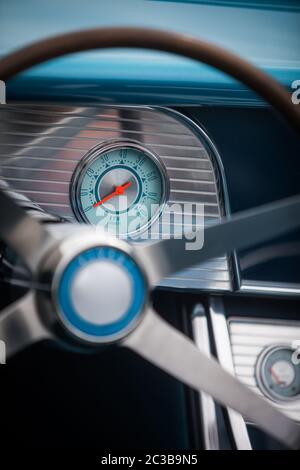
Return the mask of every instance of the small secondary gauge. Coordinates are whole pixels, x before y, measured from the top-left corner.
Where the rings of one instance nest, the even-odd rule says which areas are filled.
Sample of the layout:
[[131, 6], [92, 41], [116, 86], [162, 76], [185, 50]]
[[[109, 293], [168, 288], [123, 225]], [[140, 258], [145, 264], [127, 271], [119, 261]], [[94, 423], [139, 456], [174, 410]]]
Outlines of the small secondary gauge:
[[168, 186], [165, 168], [157, 156], [137, 143], [129, 141], [112, 141], [103, 145], [93, 148], [78, 165], [74, 174], [71, 187], [71, 201], [74, 212], [78, 220], [90, 223], [104, 228], [118, 236], [126, 236], [141, 231], [149, 226], [160, 214], [166, 199]]
[[300, 399], [300, 365], [293, 362], [293, 357], [294, 351], [289, 345], [281, 345], [279, 346], [272, 346], [263, 351], [257, 363], [256, 372], [256, 377], [260, 388], [265, 395], [274, 400], [281, 401], [288, 401]]

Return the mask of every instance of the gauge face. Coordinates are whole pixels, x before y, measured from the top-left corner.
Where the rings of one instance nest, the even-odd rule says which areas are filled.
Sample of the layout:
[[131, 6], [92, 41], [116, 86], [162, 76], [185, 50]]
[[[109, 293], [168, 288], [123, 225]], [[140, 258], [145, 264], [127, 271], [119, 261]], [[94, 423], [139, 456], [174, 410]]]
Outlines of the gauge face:
[[270, 347], [265, 351], [263, 353], [257, 364], [257, 377], [259, 385], [263, 392], [269, 397], [276, 400], [294, 400], [300, 398], [300, 365], [293, 363], [292, 358], [294, 351], [293, 349], [287, 346]]
[[118, 236], [126, 236], [141, 231], [150, 225], [160, 214], [166, 197], [166, 177], [164, 168], [157, 157], [137, 144], [125, 142], [114, 142], [92, 150], [80, 164], [75, 171], [72, 186], [72, 206], [78, 219], [98, 226]]

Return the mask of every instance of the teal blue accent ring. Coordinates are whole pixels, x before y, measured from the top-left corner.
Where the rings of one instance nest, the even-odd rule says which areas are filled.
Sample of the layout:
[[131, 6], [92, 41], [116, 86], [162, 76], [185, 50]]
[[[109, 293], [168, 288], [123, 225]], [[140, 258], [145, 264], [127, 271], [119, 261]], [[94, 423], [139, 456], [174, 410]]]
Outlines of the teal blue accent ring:
[[[118, 338], [122, 336], [122, 332], [127, 332], [129, 326], [134, 323], [142, 312], [146, 296], [146, 289], [144, 277], [134, 260], [124, 252], [112, 247], [95, 247], [82, 252], [77, 256], [71, 260], [61, 275], [58, 290], [58, 299], [60, 315], [64, 323], [71, 326], [72, 331], [78, 332], [84, 336], [88, 335], [92, 339], [96, 341], [110, 337], [114, 337]], [[80, 316], [76, 310], [71, 297], [73, 279], [79, 271], [90, 263], [97, 260], [102, 260], [109, 261], [118, 265], [127, 273], [132, 285], [133, 298], [129, 307], [117, 321], [102, 325], [98, 325], [87, 321]]]

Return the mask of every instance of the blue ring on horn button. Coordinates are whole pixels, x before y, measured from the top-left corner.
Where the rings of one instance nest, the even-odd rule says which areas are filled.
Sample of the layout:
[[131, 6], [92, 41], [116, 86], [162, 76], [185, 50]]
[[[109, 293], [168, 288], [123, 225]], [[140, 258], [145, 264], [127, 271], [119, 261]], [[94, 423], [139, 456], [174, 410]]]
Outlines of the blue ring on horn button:
[[[130, 326], [142, 312], [146, 296], [146, 288], [144, 278], [139, 268], [132, 258], [122, 251], [112, 247], [95, 247], [84, 251], [70, 261], [62, 273], [58, 287], [57, 295], [59, 306], [59, 314], [65, 326], [74, 334], [89, 340], [97, 342], [116, 339], [122, 336], [122, 332], [126, 333]], [[109, 323], [99, 325], [88, 321], [80, 316], [75, 307], [71, 295], [73, 282], [75, 277], [82, 268], [96, 261], [108, 261], [120, 266], [127, 275], [131, 283], [132, 291], [133, 295], [129, 306], [122, 316], [116, 321]]]

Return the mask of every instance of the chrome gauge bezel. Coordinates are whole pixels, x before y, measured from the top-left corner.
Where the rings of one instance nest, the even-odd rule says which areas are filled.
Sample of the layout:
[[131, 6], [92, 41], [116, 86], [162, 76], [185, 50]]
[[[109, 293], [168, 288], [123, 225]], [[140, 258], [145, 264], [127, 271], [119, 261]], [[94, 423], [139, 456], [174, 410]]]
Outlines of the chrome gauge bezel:
[[290, 350], [293, 354], [294, 350], [289, 344], [282, 343], [282, 344], [271, 345], [264, 349], [259, 356], [256, 364], [255, 371], [255, 375], [259, 388], [264, 395], [268, 398], [277, 403], [291, 403], [300, 400], [300, 393], [290, 397], [286, 397], [279, 394], [273, 391], [271, 392], [269, 388], [265, 385], [267, 381], [264, 375], [264, 367], [268, 359], [271, 355], [277, 351], [284, 350]]
[[127, 139], [113, 139], [95, 146], [86, 153], [84, 157], [80, 160], [75, 169], [71, 179], [70, 190], [70, 200], [72, 209], [76, 218], [79, 222], [90, 223], [80, 206], [81, 202], [80, 193], [81, 184], [87, 169], [92, 163], [104, 154], [111, 151], [123, 148], [129, 148], [137, 150], [144, 153], [149, 158], [150, 158], [158, 169], [161, 177], [162, 191], [161, 201], [158, 209], [153, 217], [138, 230], [127, 233], [125, 237], [133, 237], [146, 231], [160, 217], [169, 198], [170, 185], [167, 171], [164, 164], [158, 156], [147, 148], [136, 141]]

